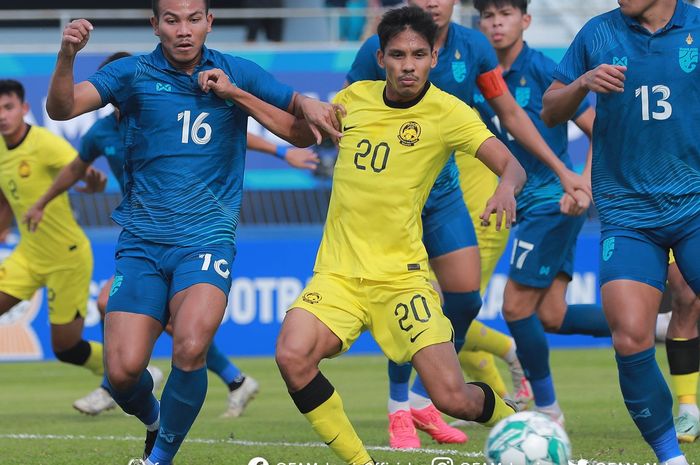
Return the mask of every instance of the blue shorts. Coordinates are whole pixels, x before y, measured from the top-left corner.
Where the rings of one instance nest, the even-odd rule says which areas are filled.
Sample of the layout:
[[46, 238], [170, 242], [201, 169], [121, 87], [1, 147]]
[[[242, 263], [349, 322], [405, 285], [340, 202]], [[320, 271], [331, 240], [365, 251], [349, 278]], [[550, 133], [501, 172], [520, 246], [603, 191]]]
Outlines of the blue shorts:
[[477, 246], [477, 239], [472, 221], [463, 199], [461, 189], [458, 188], [438, 197], [431, 196], [432, 201], [426, 205], [422, 212], [423, 232], [423, 241], [430, 259], [435, 258], [465, 247]]
[[576, 216], [569, 216], [561, 213], [558, 203], [548, 203], [531, 209], [524, 214], [518, 216], [518, 226], [514, 233], [514, 239], [510, 263], [509, 278], [522, 285], [537, 288], [546, 288], [550, 286], [557, 275], [562, 272], [571, 278], [573, 271], [574, 254], [577, 237], [586, 219], [586, 215]]
[[170, 318], [168, 304], [175, 294], [195, 284], [206, 283], [216, 286], [228, 297], [231, 285], [231, 267], [235, 254], [235, 244], [223, 244], [203, 246], [178, 246], [159, 244], [143, 240], [124, 230], [120, 235], [117, 246], [115, 278], [111, 289], [106, 312], [121, 311], [148, 315], [159, 321], [165, 326]]
[[631, 280], [645, 283], [663, 291], [666, 283], [669, 255], [669, 250], [673, 250], [676, 262], [684, 278], [696, 294], [700, 294], [700, 213], [684, 221], [654, 229], [635, 229], [606, 224], [601, 224], [600, 273], [600, 285], [615, 280]]

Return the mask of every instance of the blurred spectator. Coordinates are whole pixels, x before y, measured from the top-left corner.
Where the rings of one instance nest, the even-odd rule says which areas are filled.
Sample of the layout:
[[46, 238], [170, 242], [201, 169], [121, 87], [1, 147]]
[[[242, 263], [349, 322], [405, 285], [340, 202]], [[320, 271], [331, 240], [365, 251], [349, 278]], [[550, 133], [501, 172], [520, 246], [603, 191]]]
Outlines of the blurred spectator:
[[[246, 41], [251, 42], [256, 41], [259, 30], [264, 30], [267, 40], [273, 42], [281, 42], [283, 31], [283, 18], [250, 18], [246, 23], [247, 28]], [[283, 7], [283, 0], [243, 0], [241, 5], [245, 8], [279, 8]]]
[[[341, 17], [339, 20], [339, 36], [340, 40], [357, 41], [362, 37], [365, 21], [365, 16], [364, 12], [358, 12], [358, 14], [347, 17]], [[326, 7], [340, 8], [344, 8], [362, 10], [367, 7], [367, 0], [325, 0]]]

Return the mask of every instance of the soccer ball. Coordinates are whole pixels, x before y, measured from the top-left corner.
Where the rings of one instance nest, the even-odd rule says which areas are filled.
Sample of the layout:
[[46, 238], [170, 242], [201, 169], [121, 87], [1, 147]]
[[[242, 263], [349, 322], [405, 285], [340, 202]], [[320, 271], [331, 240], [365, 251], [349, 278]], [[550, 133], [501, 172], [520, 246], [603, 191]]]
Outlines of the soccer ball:
[[501, 420], [491, 431], [487, 439], [484, 452], [487, 463], [507, 465], [567, 465], [571, 455], [571, 448], [569, 439], [564, 429], [548, 417], [540, 413], [527, 411], [518, 413]]

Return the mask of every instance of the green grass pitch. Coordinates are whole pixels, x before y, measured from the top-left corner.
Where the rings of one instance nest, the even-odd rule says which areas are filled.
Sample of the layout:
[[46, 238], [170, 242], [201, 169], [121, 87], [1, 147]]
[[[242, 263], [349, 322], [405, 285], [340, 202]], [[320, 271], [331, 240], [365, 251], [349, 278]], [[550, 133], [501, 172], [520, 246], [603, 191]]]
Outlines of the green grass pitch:
[[[72, 409], [71, 403], [97, 386], [100, 381], [81, 369], [56, 363], [0, 363], [0, 465], [53, 465], [96, 464], [124, 465], [142, 453], [143, 428], [137, 420], [116, 409], [95, 417], [82, 416]], [[296, 411], [271, 358], [236, 359], [242, 369], [260, 381], [261, 391], [242, 417], [237, 419], [219, 419], [226, 405], [226, 388], [218, 378], [210, 374], [208, 396], [199, 417], [176, 459], [177, 465], [245, 465], [254, 457], [264, 457], [271, 464], [341, 464], [327, 447], [319, 442], [302, 415]], [[634, 426], [624, 407], [619, 390], [612, 349], [558, 350], [552, 352], [551, 359], [558, 397], [566, 416], [566, 429], [572, 442], [574, 459], [584, 458], [592, 461], [632, 463], [653, 463], [656, 459]], [[439, 445], [420, 432], [424, 452], [398, 452], [388, 450], [386, 406], [387, 380], [385, 359], [379, 356], [345, 356], [323, 364], [323, 371], [342, 396], [349, 417], [376, 460], [392, 465], [410, 465], [431, 464], [434, 458], [442, 456], [452, 458], [454, 464], [483, 463], [482, 449], [488, 430], [480, 426], [468, 428], [469, 442], [458, 446]], [[700, 443], [682, 446], [690, 461], [700, 456]], [[663, 347], [659, 347], [658, 358], [663, 370], [667, 371]], [[156, 363], [167, 373], [168, 361], [159, 359]]]

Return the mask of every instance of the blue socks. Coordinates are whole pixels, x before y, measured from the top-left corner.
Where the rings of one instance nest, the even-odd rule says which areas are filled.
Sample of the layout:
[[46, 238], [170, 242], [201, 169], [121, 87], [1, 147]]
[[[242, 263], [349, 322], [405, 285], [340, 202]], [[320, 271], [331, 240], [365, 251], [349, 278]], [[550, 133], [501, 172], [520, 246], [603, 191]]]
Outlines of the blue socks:
[[159, 434], [149, 460], [160, 465], [170, 465], [176, 453], [195, 420], [204, 402], [207, 389], [207, 368], [203, 367], [193, 371], [184, 371], [173, 365], [172, 369], [162, 394], [161, 401], [161, 414]]
[[506, 322], [517, 347], [516, 352], [527, 378], [531, 384], [537, 407], [545, 407], [553, 404], [556, 400], [549, 364], [549, 350], [544, 329], [536, 314], [532, 314], [528, 318]]
[[125, 413], [135, 416], [146, 426], [151, 425], [158, 420], [159, 412], [159, 404], [152, 392], [153, 388], [153, 380], [150, 373], [145, 369], [135, 385], [124, 391], [116, 391], [108, 382], [107, 389], [117, 403]]
[[615, 355], [618, 368], [620, 386], [625, 403], [630, 415], [644, 438], [652, 447], [660, 462], [682, 455], [676, 437], [672, 413], [673, 398], [655, 359], [655, 346], [639, 353], [628, 356]]
[[597, 337], [611, 337], [611, 333], [601, 306], [599, 305], [582, 304], [578, 305], [569, 305], [565, 314], [564, 319], [557, 334], [580, 334], [589, 335]]
[[389, 398], [394, 401], [400, 402], [404, 402], [408, 401], [408, 385], [412, 370], [412, 365], [409, 363], [399, 365], [389, 360], [388, 365], [389, 389]]
[[444, 299], [443, 310], [444, 315], [450, 320], [455, 332], [455, 348], [458, 353], [464, 344], [466, 333], [472, 321], [477, 317], [482, 305], [482, 300], [479, 291], [475, 291], [461, 293], [443, 292]]
[[220, 351], [216, 345], [212, 342], [206, 356], [206, 360], [207, 368], [219, 376], [223, 381], [227, 385], [243, 377], [240, 370]]

